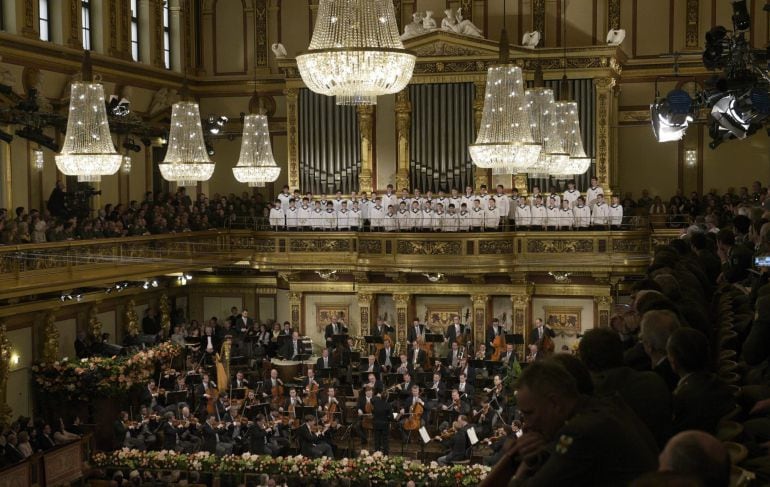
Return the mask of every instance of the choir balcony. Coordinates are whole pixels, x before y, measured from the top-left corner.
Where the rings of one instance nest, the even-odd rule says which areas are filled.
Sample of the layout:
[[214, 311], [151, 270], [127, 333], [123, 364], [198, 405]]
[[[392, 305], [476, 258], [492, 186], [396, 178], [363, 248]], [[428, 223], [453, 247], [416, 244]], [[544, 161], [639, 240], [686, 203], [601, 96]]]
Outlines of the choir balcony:
[[555, 231], [431, 233], [359, 232], [310, 232], [231, 230], [194, 232], [113, 239], [82, 240], [40, 244], [0, 246], [0, 299], [10, 299], [69, 288], [97, 287], [120, 281], [137, 281], [156, 275], [215, 268], [230, 268], [271, 272], [286, 272], [327, 269], [349, 272], [438, 272], [468, 276], [492, 274], [574, 272], [620, 276], [641, 275], [649, 264], [653, 249], [681, 235], [682, 229], [656, 229], [648, 227], [622, 231]]

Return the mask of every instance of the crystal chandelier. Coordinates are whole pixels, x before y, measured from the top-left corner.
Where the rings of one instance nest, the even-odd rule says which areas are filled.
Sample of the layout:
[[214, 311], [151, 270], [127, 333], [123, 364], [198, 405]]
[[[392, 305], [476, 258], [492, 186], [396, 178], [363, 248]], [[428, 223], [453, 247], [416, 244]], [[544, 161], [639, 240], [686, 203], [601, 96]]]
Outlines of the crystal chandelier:
[[522, 72], [520, 68], [511, 64], [502, 64], [488, 68], [486, 88], [481, 124], [475, 143], [469, 146], [469, 152], [474, 163], [480, 168], [491, 169], [498, 174], [523, 172], [537, 161], [541, 151], [541, 146], [533, 140], [526, 108], [523, 86]]
[[559, 177], [569, 177], [579, 174], [584, 174], [589, 168], [591, 164], [591, 158], [586, 155], [583, 145], [577, 103], [573, 101], [561, 101], [556, 103], [556, 111], [558, 115], [558, 124], [564, 151], [569, 154], [569, 158], [563, 161], [563, 163], [555, 165], [551, 171], [551, 175]]
[[[55, 156], [56, 165], [62, 173], [68, 176], [77, 176], [78, 182], [100, 182], [101, 176], [115, 174], [121, 166], [122, 156], [116, 152], [110, 133], [106, 111], [104, 92], [101, 84], [83, 81], [72, 83], [71, 90], [69, 114], [65, 139], [60, 155]], [[88, 71], [84, 69], [84, 79], [89, 78]]]
[[159, 166], [163, 178], [171, 182], [176, 182], [178, 186], [194, 186], [199, 181], [205, 181], [211, 178], [215, 165], [209, 158], [204, 141], [198, 103], [184, 101], [175, 103], [172, 107], [172, 114], [170, 132], [167, 152], [163, 162]]
[[300, 74], [306, 86], [314, 92], [329, 96], [336, 96], [337, 105], [375, 105], [377, 96], [400, 92], [411, 79], [416, 59], [415, 53], [405, 50], [399, 36], [392, 0], [319, 0], [317, 19], [308, 51], [296, 57]]
[[546, 177], [556, 167], [562, 167], [568, 162], [569, 154], [563, 149], [563, 142], [559, 128], [559, 117], [556, 111], [553, 90], [542, 87], [537, 87], [526, 90], [525, 97], [533, 139], [542, 145], [542, 149], [538, 158], [533, 165], [526, 169], [529, 177], [538, 178]]
[[267, 116], [253, 114], [244, 116], [243, 135], [239, 159], [236, 166], [232, 169], [236, 180], [242, 183], [247, 183], [249, 187], [264, 187], [266, 182], [274, 182], [280, 174], [280, 168], [276, 163], [272, 152], [269, 133]]

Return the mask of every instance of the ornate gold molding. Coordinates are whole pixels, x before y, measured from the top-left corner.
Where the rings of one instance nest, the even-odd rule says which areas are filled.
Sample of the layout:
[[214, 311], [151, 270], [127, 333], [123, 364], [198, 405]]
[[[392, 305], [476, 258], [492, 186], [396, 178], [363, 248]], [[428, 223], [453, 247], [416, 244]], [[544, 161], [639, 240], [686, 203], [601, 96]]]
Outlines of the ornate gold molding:
[[620, 0], [607, 0], [608, 18], [608, 30], [613, 29], [620, 29]]
[[299, 188], [298, 131], [298, 96], [299, 90], [295, 88], [290, 88], [285, 90], [287, 109], [287, 132], [288, 154], [288, 183], [291, 192]]
[[409, 97], [408, 88], [397, 93], [395, 107], [397, 128], [397, 168], [395, 178], [395, 191], [398, 192], [404, 189], [409, 189], [410, 147], [411, 119], [412, 106]]
[[371, 312], [371, 307], [374, 296], [370, 293], [357, 293], [357, 299], [359, 307], [360, 323], [360, 333], [366, 335], [370, 334], [372, 313]]
[[130, 336], [134, 337], [138, 335], [141, 331], [140, 327], [139, 318], [135, 310], [135, 303], [132, 298], [128, 303], [125, 310], [124, 314], [125, 326], [126, 333]]
[[698, 48], [699, 44], [699, 0], [687, 0], [686, 5], [686, 26], [685, 41], [686, 39], [685, 47], [690, 48]]
[[59, 359], [59, 332], [55, 322], [55, 315], [53, 312], [49, 312], [45, 318], [45, 323], [43, 333], [44, 337], [42, 355], [42, 361], [49, 363], [53, 363]]
[[542, 47], [544, 45], [546, 32], [545, 21], [546, 11], [545, 0], [532, 0], [532, 29], [541, 33], [541, 38], [538, 47]]
[[361, 170], [359, 174], [359, 192], [370, 192], [373, 190], [372, 185], [372, 181], [374, 153], [374, 136], [375, 106], [369, 105], [357, 106], [359, 123], [361, 164]]
[[408, 324], [408, 309], [409, 303], [412, 297], [410, 294], [396, 293], [392, 295], [395, 304], [396, 312], [396, 329], [397, 341], [401, 343], [407, 343], [407, 334], [406, 332]]
[[596, 103], [596, 120], [595, 124], [596, 142], [596, 175], [599, 184], [604, 190], [606, 194], [612, 194], [611, 185], [611, 166], [614, 156], [614, 143], [610, 129], [612, 120], [617, 109], [616, 101], [612, 91], [616, 82], [614, 77], [594, 79]]
[[170, 336], [171, 320], [169, 303], [167, 294], [161, 294], [159, 305], [160, 317], [160, 325], [162, 332], [164, 336]]
[[288, 299], [290, 308], [290, 318], [292, 329], [297, 330], [301, 330], [302, 318], [301, 316], [302, 312], [302, 293], [293, 291], [289, 293]]
[[98, 314], [96, 306], [91, 306], [88, 312], [88, 333], [91, 337], [96, 338], [100, 338], [102, 331], [102, 322], [98, 318], [97, 314]]
[[11, 419], [11, 410], [7, 403], [7, 392], [8, 378], [10, 370], [10, 362], [12, 350], [12, 346], [7, 337], [7, 332], [5, 324], [0, 321], [0, 426], [5, 426], [9, 424]]

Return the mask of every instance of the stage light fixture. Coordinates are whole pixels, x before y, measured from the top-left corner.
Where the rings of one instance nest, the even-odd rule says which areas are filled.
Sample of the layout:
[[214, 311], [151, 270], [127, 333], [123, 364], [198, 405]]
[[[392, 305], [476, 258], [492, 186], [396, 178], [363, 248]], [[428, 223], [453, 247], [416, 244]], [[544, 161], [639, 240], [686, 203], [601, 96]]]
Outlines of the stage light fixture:
[[140, 152], [142, 147], [135, 143], [135, 140], [132, 138], [128, 138], [123, 142], [122, 147], [127, 150], [135, 152]]
[[690, 122], [694, 121], [693, 106], [691, 97], [686, 91], [679, 89], [675, 89], [668, 93], [666, 98], [659, 99], [650, 105], [652, 129], [658, 142], [680, 141], [686, 131]]
[[122, 117], [127, 116], [130, 112], [130, 102], [125, 98], [120, 98], [115, 95], [111, 95], [109, 100], [107, 104], [107, 109], [110, 114], [117, 117]]
[[747, 6], [747, 0], [732, 0], [732, 7], [733, 11], [732, 20], [736, 31], [745, 31], [750, 29], [751, 21]]

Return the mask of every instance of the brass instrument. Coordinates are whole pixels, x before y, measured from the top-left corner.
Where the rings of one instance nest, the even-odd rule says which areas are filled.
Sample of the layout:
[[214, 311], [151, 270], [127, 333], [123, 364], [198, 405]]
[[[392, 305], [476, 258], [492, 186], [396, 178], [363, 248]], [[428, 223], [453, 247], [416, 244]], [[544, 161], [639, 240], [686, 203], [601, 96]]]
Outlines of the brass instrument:
[[464, 358], [465, 358], [466, 351], [466, 347], [467, 346], [463, 345], [458, 348], [458, 361], [463, 359]]

